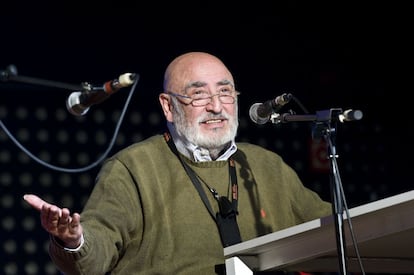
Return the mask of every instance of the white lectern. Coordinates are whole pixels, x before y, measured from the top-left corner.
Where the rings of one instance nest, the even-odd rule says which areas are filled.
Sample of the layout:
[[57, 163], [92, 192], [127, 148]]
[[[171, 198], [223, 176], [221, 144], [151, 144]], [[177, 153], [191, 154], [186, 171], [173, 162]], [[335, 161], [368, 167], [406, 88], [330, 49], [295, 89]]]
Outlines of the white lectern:
[[[330, 216], [311, 221], [234, 245], [224, 248], [224, 254], [226, 258], [226, 269], [228, 275], [234, 275], [237, 267], [232, 266], [238, 263], [234, 258], [238, 258], [252, 271], [266, 271], [275, 270], [317, 272], [337, 272], [339, 268], [336, 243], [334, 218]], [[351, 222], [356, 240], [359, 253], [365, 272], [376, 273], [397, 273], [414, 274], [414, 190], [413, 190], [350, 209]], [[357, 254], [351, 238], [348, 220], [344, 214], [344, 227], [347, 251], [347, 263], [349, 272], [361, 272], [360, 265], [356, 258]]]

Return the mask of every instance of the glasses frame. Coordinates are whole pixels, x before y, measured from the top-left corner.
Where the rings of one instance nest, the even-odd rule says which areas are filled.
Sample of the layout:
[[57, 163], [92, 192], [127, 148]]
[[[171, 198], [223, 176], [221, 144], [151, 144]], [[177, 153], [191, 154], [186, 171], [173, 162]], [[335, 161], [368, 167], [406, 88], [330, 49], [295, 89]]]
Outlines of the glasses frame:
[[[219, 99], [222, 104], [234, 104], [236, 101], [237, 96], [241, 95], [240, 94], [240, 92], [233, 90], [234, 95], [220, 95], [220, 93], [217, 93], [209, 96], [205, 98], [195, 99], [190, 96], [185, 95], [176, 93], [171, 91], [165, 91], [165, 93], [175, 97], [189, 99], [190, 101], [191, 102], [187, 103], [180, 101], [183, 104], [187, 105], [191, 105], [194, 107], [202, 107], [206, 106], [212, 102], [212, 98], [217, 95]], [[222, 96], [234, 98], [232, 103], [224, 103], [220, 100]], [[194, 102], [196, 102], [200, 100], [204, 100], [205, 99], [209, 99], [211, 100], [207, 103], [203, 105], [194, 105]]]

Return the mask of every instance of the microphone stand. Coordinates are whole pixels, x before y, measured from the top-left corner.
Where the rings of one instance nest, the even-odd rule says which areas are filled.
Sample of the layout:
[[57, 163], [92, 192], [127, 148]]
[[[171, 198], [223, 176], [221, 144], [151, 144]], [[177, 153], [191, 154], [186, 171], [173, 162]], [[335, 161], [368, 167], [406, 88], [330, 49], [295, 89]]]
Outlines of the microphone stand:
[[347, 274], [347, 268], [346, 244], [345, 240], [343, 216], [344, 210], [344, 203], [342, 195], [338, 170], [336, 159], [338, 157], [336, 153], [335, 136], [336, 131], [335, 127], [341, 115], [343, 114], [341, 109], [335, 108], [328, 110], [319, 111], [314, 115], [296, 115], [287, 113], [283, 114], [272, 114], [270, 119], [274, 123], [301, 121], [311, 121], [316, 123], [312, 133], [312, 138], [324, 138], [328, 145], [328, 156], [330, 160], [330, 179], [331, 193], [333, 202], [332, 206], [332, 210], [335, 220], [336, 239], [338, 258], [340, 270], [340, 274], [345, 275]]

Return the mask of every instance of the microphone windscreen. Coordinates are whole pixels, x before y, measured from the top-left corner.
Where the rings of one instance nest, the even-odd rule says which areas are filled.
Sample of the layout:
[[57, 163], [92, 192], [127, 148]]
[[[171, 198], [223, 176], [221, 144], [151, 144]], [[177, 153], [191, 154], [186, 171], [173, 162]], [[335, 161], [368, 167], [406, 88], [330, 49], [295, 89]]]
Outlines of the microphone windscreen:
[[83, 107], [80, 101], [80, 98], [82, 94], [82, 92], [78, 91], [71, 93], [69, 97], [67, 98], [66, 105], [68, 111], [72, 114], [77, 116], [81, 116], [87, 113], [89, 109], [89, 107], [87, 108]]
[[261, 103], [256, 103], [252, 105], [249, 110], [249, 115], [252, 121], [256, 123], [257, 124], [265, 124], [267, 121], [268, 123], [269, 118], [263, 118], [258, 115], [258, 108], [263, 104]]

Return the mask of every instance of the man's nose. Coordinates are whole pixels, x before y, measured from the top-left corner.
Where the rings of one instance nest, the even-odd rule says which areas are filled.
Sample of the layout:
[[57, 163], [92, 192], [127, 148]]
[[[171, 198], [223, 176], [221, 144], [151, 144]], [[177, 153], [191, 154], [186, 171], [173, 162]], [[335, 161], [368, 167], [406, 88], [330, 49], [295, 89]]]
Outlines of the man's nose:
[[215, 94], [211, 96], [209, 104], [207, 104], [207, 109], [216, 112], [216, 113], [221, 112], [222, 106], [221, 100], [220, 99], [219, 94]]

